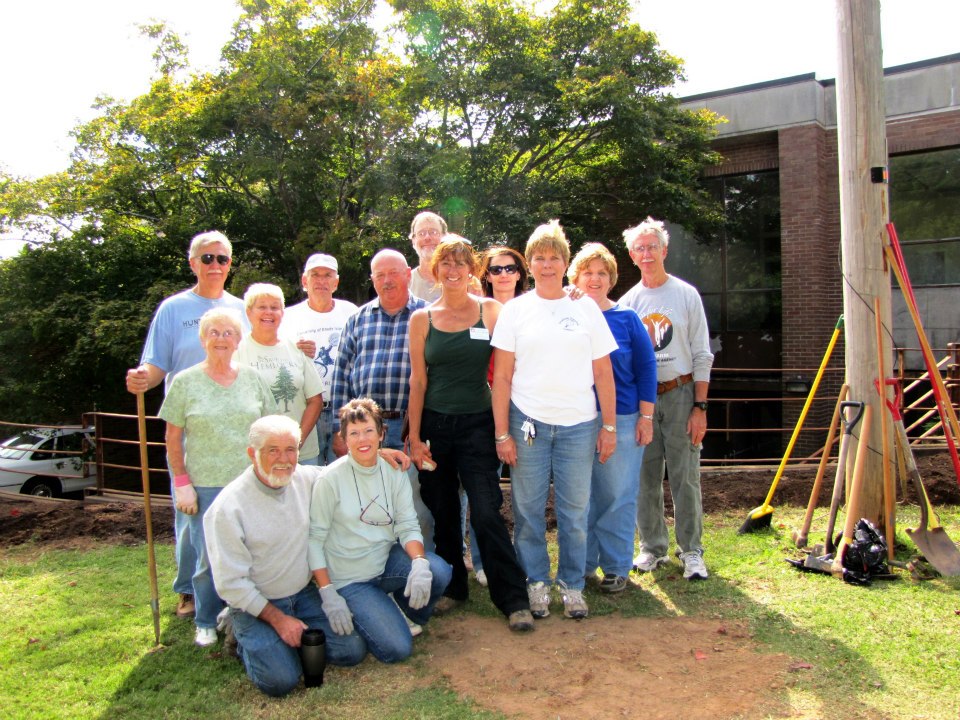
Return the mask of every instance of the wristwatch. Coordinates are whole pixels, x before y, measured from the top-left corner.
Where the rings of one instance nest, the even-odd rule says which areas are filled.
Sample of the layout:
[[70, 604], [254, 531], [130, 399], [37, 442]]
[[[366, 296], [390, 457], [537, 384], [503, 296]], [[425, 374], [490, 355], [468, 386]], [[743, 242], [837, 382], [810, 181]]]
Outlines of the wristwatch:
[[705, 401], [698, 401], [693, 403], [693, 407], [701, 410], [706, 412], [709, 404]]
[[600, 427], [604, 430], [611, 433], [616, 433], [617, 429], [615, 425], [609, 425], [605, 424]]

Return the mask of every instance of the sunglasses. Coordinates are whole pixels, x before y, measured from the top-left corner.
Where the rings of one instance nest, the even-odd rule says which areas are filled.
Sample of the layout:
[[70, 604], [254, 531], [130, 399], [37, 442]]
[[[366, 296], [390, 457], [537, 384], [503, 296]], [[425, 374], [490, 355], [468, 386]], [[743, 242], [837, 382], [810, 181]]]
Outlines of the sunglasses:
[[199, 256], [201, 261], [205, 265], [211, 265], [215, 259], [220, 265], [226, 265], [230, 263], [232, 257], [220, 254], [205, 253]]
[[520, 267], [516, 264], [507, 264], [509, 265], [493, 266], [489, 266], [488, 271], [491, 275], [497, 276], [505, 272], [506, 273], [512, 275], [518, 273]]

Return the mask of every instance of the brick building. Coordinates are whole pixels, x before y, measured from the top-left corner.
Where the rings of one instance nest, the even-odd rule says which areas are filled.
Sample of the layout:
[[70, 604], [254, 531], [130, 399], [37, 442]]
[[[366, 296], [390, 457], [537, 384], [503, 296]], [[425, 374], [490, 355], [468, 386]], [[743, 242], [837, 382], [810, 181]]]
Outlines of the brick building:
[[[719, 237], [697, 238], [673, 226], [668, 270], [696, 284], [704, 296], [716, 357], [711, 399], [730, 398], [711, 405], [713, 427], [793, 427], [809, 383], [819, 365], [842, 308], [838, 163], [835, 80], [818, 80], [811, 74], [683, 98], [685, 108], [707, 108], [724, 117], [714, 144], [724, 161], [707, 172], [703, 182], [725, 205], [731, 226]], [[926, 330], [935, 349], [960, 340], [960, 54], [886, 69], [884, 75], [891, 217], [898, 229]], [[781, 435], [715, 434], [706, 448], [705, 457], [775, 456], [783, 450]], [[826, 426], [842, 376], [843, 343], [835, 349], [830, 374], [819, 395], [830, 401], [817, 404], [809, 422]], [[898, 347], [917, 347], [917, 340], [898, 289], [893, 294], [894, 337]], [[733, 398], [770, 398], [771, 402], [739, 404]], [[920, 366], [919, 354], [908, 356], [908, 365]], [[791, 397], [796, 400], [780, 404], [772, 398]]]

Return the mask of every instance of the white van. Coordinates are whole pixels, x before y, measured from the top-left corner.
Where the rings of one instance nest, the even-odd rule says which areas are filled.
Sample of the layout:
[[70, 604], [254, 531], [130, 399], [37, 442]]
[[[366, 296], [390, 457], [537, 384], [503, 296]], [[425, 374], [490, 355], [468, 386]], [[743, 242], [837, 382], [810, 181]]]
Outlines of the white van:
[[92, 467], [84, 462], [84, 457], [90, 453], [94, 445], [92, 428], [30, 428], [0, 442], [0, 491], [48, 497], [59, 497], [95, 485], [96, 473], [88, 474], [87, 468]]

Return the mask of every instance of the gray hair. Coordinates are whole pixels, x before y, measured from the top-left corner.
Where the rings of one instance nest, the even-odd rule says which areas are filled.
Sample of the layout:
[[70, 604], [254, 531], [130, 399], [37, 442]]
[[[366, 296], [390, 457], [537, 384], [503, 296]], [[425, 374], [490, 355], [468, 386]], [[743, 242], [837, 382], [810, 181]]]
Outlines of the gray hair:
[[194, 236], [190, 244], [188, 258], [192, 259], [202, 254], [202, 249], [210, 244], [220, 243], [224, 245], [227, 251], [227, 255], [232, 257], [232, 244], [225, 234], [219, 231], [207, 231]]
[[648, 216], [645, 220], [636, 226], [627, 229], [623, 231], [626, 246], [629, 252], [633, 252], [633, 245], [638, 238], [645, 235], [655, 235], [660, 243], [664, 248], [668, 247], [670, 238], [663, 222]]
[[287, 416], [275, 414], [262, 417], [252, 423], [248, 434], [249, 446], [259, 453], [271, 437], [280, 436], [292, 436], [298, 445], [301, 438], [301, 429], [299, 424]]
[[447, 234], [448, 230], [447, 223], [444, 218], [437, 214], [430, 211], [422, 211], [414, 217], [411, 223], [411, 228], [409, 238], [412, 241], [415, 237], [415, 229], [418, 222], [424, 219], [434, 219], [441, 225], [441, 236]]
[[254, 283], [249, 286], [246, 291], [243, 298], [245, 308], [248, 312], [252, 307], [257, 299], [261, 297], [271, 297], [280, 300], [281, 308], [285, 307], [284, 297], [281, 288], [274, 284], [266, 283]]
[[238, 337], [242, 334], [242, 326], [241, 315], [236, 309], [224, 307], [215, 307], [205, 312], [200, 320], [199, 327], [199, 333], [202, 340], [210, 326], [216, 322], [224, 322], [230, 324], [236, 332]]

